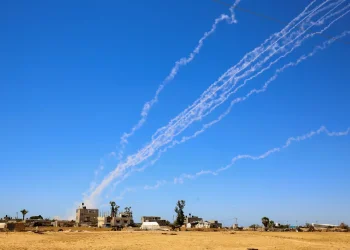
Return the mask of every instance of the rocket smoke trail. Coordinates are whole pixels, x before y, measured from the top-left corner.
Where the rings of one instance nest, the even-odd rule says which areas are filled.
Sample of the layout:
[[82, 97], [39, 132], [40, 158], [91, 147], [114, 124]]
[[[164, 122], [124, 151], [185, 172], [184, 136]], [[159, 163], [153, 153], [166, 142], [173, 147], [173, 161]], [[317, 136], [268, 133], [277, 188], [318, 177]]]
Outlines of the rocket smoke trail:
[[152, 106], [156, 103], [161, 92], [168, 83], [175, 78], [181, 66], [184, 66], [191, 62], [200, 51], [205, 41], [208, 37], [214, 33], [217, 28], [217, 25], [223, 21], [227, 21], [230, 24], [238, 22], [235, 18], [234, 8], [239, 4], [241, 0], [236, 0], [234, 4], [230, 8], [230, 16], [223, 14], [219, 17], [215, 19], [211, 29], [205, 33], [200, 39], [197, 45], [194, 50], [190, 53], [188, 57], [184, 57], [175, 62], [175, 64], [171, 70], [169, 74], [159, 86], [152, 100], [149, 101], [144, 104], [141, 114], [141, 118], [138, 122], [131, 130], [129, 133], [124, 133], [120, 140], [120, 145], [121, 149], [118, 155], [120, 160], [122, 158], [124, 149], [126, 144], [128, 143], [127, 139], [134, 134], [136, 130], [140, 129], [145, 122]]
[[237, 161], [242, 159], [259, 160], [264, 159], [271, 155], [271, 154], [279, 152], [284, 149], [288, 148], [293, 142], [298, 142], [306, 140], [311, 138], [322, 133], [326, 134], [327, 136], [334, 137], [347, 136], [350, 132], [350, 126], [347, 130], [340, 132], [332, 132], [328, 131], [326, 127], [322, 126], [317, 130], [308, 133], [300, 136], [295, 137], [291, 137], [286, 140], [285, 144], [279, 147], [276, 147], [269, 150], [260, 155], [256, 156], [248, 155], [238, 155], [234, 157], [231, 161], [231, 163], [225, 166], [214, 171], [207, 170], [198, 172], [192, 175], [188, 174], [184, 174], [179, 177], [174, 178], [174, 183], [176, 184], [184, 182], [184, 179], [194, 179], [202, 175], [208, 174], [217, 175], [221, 172], [226, 170], [233, 166]]
[[[325, 1], [309, 11], [311, 7], [312, 3], [308, 5], [305, 9], [284, 28], [281, 31], [274, 34], [262, 44], [251, 52], [245, 55], [241, 61], [231, 68], [214, 83], [188, 108], [173, 119], [165, 126], [157, 130], [152, 139], [147, 145], [134, 154], [129, 156], [122, 162], [117, 165], [116, 169], [109, 173], [103, 180], [90, 194], [87, 202], [94, 203], [103, 190], [115, 179], [122, 176], [126, 170], [146, 161], [165, 146], [173, 142], [174, 138], [181, 133], [194, 122], [202, 119], [228, 98], [233, 88], [239, 80], [248, 77], [261, 68], [274, 56], [281, 53], [285, 55], [287, 53], [285, 49], [300, 45], [301, 36], [310, 28], [322, 25], [324, 20], [335, 12], [337, 7], [345, 2], [342, 0], [336, 2], [337, 4], [321, 17], [312, 22], [310, 17], [316, 17], [315, 12], [330, 1]], [[304, 26], [308, 28], [300, 29], [296, 31], [291, 31], [299, 26]], [[257, 59], [266, 53], [268, 54], [262, 59]], [[311, 21], [304, 21], [309, 17]]]
[[[345, 36], [350, 34], [350, 31], [345, 31], [339, 35], [332, 38], [326, 41], [321, 45], [315, 47], [312, 52], [308, 53], [307, 55], [303, 55], [298, 58], [295, 62], [290, 62], [281, 67], [275, 71], [275, 74], [266, 81], [262, 88], [258, 89], [253, 89], [247, 94], [243, 97], [238, 97], [231, 101], [230, 105], [225, 112], [224, 112], [216, 119], [210, 122], [203, 125], [201, 129], [196, 131], [190, 136], [183, 136], [181, 140], [174, 140], [171, 144], [159, 151], [157, 157], [150, 162], [151, 163], [146, 164], [146, 168], [154, 164], [159, 160], [161, 155], [167, 151], [167, 150], [172, 148], [187, 141], [195, 138], [220, 121], [229, 114], [235, 104], [242, 102], [248, 99], [251, 95], [261, 93], [266, 91], [268, 87], [271, 82], [277, 79], [278, 75], [288, 68], [290, 67], [294, 67], [300, 64], [300, 63], [313, 56], [319, 51], [321, 51], [327, 48], [332, 44], [339, 39], [343, 38]], [[245, 82], [235, 89], [237, 89], [242, 87], [247, 83]]]

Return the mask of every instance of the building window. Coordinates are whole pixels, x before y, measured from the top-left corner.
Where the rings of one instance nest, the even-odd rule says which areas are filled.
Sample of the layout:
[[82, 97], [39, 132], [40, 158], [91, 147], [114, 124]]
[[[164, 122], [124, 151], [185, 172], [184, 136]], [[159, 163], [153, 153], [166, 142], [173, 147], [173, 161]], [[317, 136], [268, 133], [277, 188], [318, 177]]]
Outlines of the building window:
[[124, 224], [127, 224], [129, 222], [126, 220], [124, 220]]

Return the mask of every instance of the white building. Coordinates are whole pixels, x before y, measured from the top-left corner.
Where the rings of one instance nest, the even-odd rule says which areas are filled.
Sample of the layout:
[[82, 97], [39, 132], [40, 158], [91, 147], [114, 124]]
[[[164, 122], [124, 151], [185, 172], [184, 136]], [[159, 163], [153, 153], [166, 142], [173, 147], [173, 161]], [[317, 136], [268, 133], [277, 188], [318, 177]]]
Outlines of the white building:
[[5, 231], [7, 227], [6, 225], [8, 224], [5, 223], [0, 223], [0, 231]]
[[145, 230], [159, 230], [160, 228], [159, 224], [156, 222], [143, 222], [140, 228], [140, 229]]
[[210, 228], [211, 223], [207, 221], [203, 221], [199, 222], [199, 223], [195, 225], [195, 228]]
[[108, 221], [108, 217], [98, 217], [98, 227], [110, 227], [111, 225], [110, 221], [109, 223]]

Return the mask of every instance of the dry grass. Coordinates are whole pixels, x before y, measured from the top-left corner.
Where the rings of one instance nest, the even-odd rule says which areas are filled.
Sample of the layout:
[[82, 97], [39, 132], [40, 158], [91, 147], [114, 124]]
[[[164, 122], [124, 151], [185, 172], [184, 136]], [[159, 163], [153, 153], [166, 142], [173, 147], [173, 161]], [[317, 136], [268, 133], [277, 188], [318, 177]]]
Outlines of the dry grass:
[[284, 232], [236, 232], [232, 235], [231, 232], [209, 232], [183, 231], [174, 233], [172, 232], [160, 232], [120, 231], [115, 232], [98, 230], [86, 231], [81, 232], [46, 232], [43, 234], [37, 234], [29, 232], [9, 233], [0, 233], [0, 249], [102, 249], [189, 249], [242, 249], [253, 248], [260, 249], [291, 249], [295, 250], [308, 249], [350, 249], [350, 233], [336, 233], [326, 232], [306, 233]]

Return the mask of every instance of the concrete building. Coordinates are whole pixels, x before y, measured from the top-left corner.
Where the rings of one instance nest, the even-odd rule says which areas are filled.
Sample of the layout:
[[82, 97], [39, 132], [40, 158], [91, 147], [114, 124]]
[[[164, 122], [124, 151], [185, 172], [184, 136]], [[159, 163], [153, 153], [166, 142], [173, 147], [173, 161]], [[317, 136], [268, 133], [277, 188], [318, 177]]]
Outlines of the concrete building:
[[187, 216], [185, 218], [185, 224], [191, 223], [192, 224], [193, 224], [203, 221], [203, 219], [197, 216], [191, 215]]
[[156, 221], [161, 219], [161, 217], [155, 216], [142, 216], [141, 219], [141, 223], [146, 222], [156, 222]]
[[100, 228], [105, 227], [109, 228], [107, 227], [111, 227], [111, 217], [109, 216], [107, 217], [98, 217], [98, 227]]
[[126, 227], [133, 223], [133, 218], [130, 214], [126, 213], [119, 213], [116, 217], [106, 216], [104, 216], [98, 217], [97, 222], [98, 220], [98, 227]]
[[215, 220], [205, 221], [203, 220], [199, 221], [195, 220], [197, 221], [192, 221], [188, 223], [186, 223], [186, 227], [189, 228], [222, 228], [222, 224]]
[[87, 209], [83, 202], [82, 205], [82, 206], [76, 210], [76, 225], [85, 226], [90, 226], [97, 225], [98, 221], [97, 219], [98, 217], [98, 209]]
[[25, 231], [25, 225], [24, 223], [20, 223], [14, 222], [15, 223], [10, 222], [12, 223], [8, 222], [6, 226], [9, 231], [13, 231], [20, 232]]
[[73, 227], [75, 225], [75, 221], [63, 220], [56, 220], [53, 222], [51, 222], [51, 225], [54, 227]]
[[162, 217], [154, 216], [142, 216], [141, 219], [141, 223], [148, 222], [157, 222], [159, 226], [166, 226], [168, 222], [166, 221], [168, 220], [162, 219], [160, 218]]
[[222, 223], [220, 223], [216, 220], [211, 220], [209, 221], [210, 225], [210, 228], [222, 228]]

